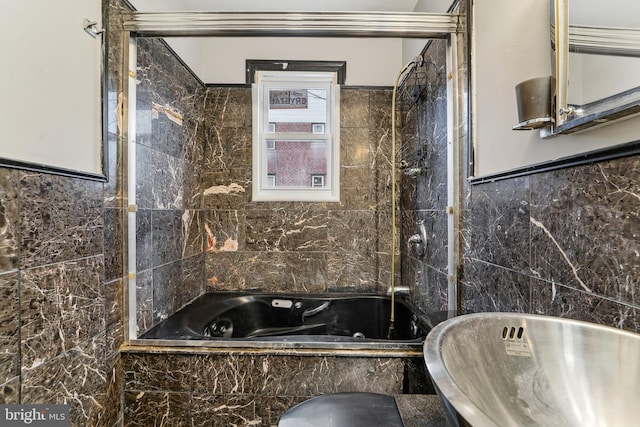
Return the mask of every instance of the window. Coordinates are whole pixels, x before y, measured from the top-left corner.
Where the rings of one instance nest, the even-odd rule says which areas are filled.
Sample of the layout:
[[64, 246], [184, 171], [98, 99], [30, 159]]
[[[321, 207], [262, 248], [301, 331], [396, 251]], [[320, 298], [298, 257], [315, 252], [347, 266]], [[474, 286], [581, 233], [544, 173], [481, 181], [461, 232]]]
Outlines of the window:
[[268, 174], [267, 177], [266, 186], [270, 188], [275, 187], [276, 185], [276, 176], [273, 174]]
[[339, 201], [339, 87], [336, 83], [336, 72], [276, 71], [257, 71], [253, 91], [253, 201]]

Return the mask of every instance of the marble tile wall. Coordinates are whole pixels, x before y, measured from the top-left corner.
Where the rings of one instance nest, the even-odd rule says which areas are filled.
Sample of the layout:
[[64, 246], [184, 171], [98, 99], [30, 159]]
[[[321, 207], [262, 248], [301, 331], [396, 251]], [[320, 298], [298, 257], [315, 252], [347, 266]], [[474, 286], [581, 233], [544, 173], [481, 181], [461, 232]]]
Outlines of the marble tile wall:
[[117, 364], [119, 345], [122, 341], [121, 325], [121, 278], [108, 279], [104, 246], [116, 228], [105, 213], [105, 185], [100, 182], [2, 168], [0, 174], [0, 305], [0, 403], [65, 403], [70, 405], [71, 426], [115, 425], [120, 416], [117, 406], [108, 407], [107, 403], [117, 397], [111, 368]]
[[70, 405], [71, 426], [115, 426], [120, 424], [122, 414], [120, 400], [122, 389], [118, 373], [120, 345], [123, 341], [122, 287], [123, 283], [122, 236], [123, 207], [120, 151], [115, 118], [115, 102], [119, 78], [118, 32], [112, 29], [118, 24], [109, 18], [109, 56], [112, 66], [107, 91], [110, 102], [108, 143], [110, 157], [107, 183], [4, 168], [0, 168], [0, 327], [0, 403], [65, 403]]
[[294, 405], [312, 397], [327, 393], [361, 391], [391, 394], [400, 394], [406, 391], [413, 367], [419, 360], [396, 358], [372, 357], [244, 355], [240, 354], [202, 354], [198, 355], [158, 354], [128, 352], [123, 354], [124, 390], [126, 425], [133, 426], [168, 425], [175, 426], [274, 426], [282, 414]]
[[210, 291], [323, 292], [369, 292], [384, 293], [388, 285], [390, 266], [390, 121], [391, 89], [341, 88], [341, 203], [251, 202], [251, 89], [247, 87], [209, 87], [207, 93], [207, 145], [205, 158], [203, 199], [206, 254], [205, 277]]
[[[447, 97], [446, 42], [442, 40], [432, 40], [425, 51], [423, 65], [408, 72], [405, 84], [399, 92], [401, 122], [400, 135], [399, 162], [404, 165], [399, 174], [400, 185], [401, 231], [398, 244], [400, 250], [402, 284], [409, 287], [412, 300], [425, 312], [445, 310], [447, 305], [447, 252], [448, 248], [447, 213]], [[420, 255], [408, 248], [407, 242], [410, 236], [418, 232], [418, 222], [424, 222], [427, 234], [426, 254]]]
[[137, 283], [138, 331], [144, 332], [204, 291], [318, 292], [386, 292], [390, 268], [390, 193], [389, 174], [391, 89], [343, 88], [341, 92], [341, 203], [268, 203], [251, 201], [251, 87], [203, 87], [158, 39], [142, 39], [138, 41], [136, 162], [137, 224]]
[[179, 61], [163, 41], [151, 38], [140, 38], [137, 45], [136, 134], [136, 193], [138, 209], [136, 215], [137, 324], [140, 334], [204, 292], [204, 270], [203, 215], [200, 190], [203, 171], [206, 134], [204, 114], [205, 88]]
[[463, 285], [465, 309], [475, 311], [518, 311], [572, 318], [640, 332], [639, 272], [640, 232], [640, 158], [635, 156], [474, 186], [469, 193], [466, 221], [465, 274]]

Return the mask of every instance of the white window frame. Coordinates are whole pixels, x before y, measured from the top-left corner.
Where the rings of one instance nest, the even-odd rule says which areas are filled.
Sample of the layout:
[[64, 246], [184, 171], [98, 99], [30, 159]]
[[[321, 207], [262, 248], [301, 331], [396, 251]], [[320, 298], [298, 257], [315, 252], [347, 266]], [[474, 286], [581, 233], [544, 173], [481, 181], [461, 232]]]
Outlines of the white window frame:
[[323, 123], [313, 123], [312, 126], [312, 133], [316, 133], [320, 134], [324, 133], [325, 124]]
[[[252, 175], [252, 201], [293, 201], [316, 202], [340, 202], [340, 158], [339, 115], [340, 95], [336, 72], [275, 71], [256, 71], [256, 83], [252, 84], [253, 135], [252, 150], [253, 154]], [[327, 109], [324, 133], [302, 132], [276, 134], [278, 140], [327, 140], [327, 168], [324, 188], [303, 188], [269, 187], [267, 180], [267, 139], [272, 139], [275, 135], [269, 132], [268, 112], [269, 106], [268, 102], [270, 89], [307, 89], [312, 87], [326, 89], [327, 97]]]

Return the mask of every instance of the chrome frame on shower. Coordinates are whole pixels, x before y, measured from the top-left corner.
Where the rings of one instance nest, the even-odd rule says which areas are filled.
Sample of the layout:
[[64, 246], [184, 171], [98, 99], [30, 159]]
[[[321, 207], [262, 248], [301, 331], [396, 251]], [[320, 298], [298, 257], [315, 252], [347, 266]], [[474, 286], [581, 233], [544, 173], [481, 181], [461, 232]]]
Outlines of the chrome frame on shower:
[[203, 12], [171, 12], [124, 12], [123, 17], [123, 27], [125, 31], [134, 32], [141, 36], [152, 37], [193, 37], [210, 36], [269, 37], [381, 37], [404, 38], [446, 38], [450, 34], [460, 31], [460, 16], [455, 14], [407, 13], [387, 12], [368, 13], [356, 12], [270, 12], [258, 11], [236, 12]]
[[[451, 68], [446, 71], [448, 75], [457, 76], [458, 49], [457, 37], [466, 31], [465, 17], [454, 13], [439, 14], [383, 12], [373, 13], [351, 12], [195, 12], [123, 12], [123, 29], [122, 34], [123, 58], [121, 106], [120, 114], [122, 139], [127, 145], [125, 156], [127, 178], [128, 222], [126, 240], [128, 244], [127, 288], [125, 292], [126, 321], [125, 342], [134, 345], [145, 344], [144, 340], [136, 339], [136, 192], [136, 145], [135, 122], [136, 100], [135, 94], [137, 61], [136, 62], [137, 37], [358, 37], [447, 39], [447, 63]], [[457, 309], [456, 246], [458, 231], [454, 224], [460, 204], [455, 193], [459, 174], [452, 171], [449, 177], [450, 183], [448, 210], [450, 214], [449, 247], [449, 284], [448, 307], [451, 311]], [[461, 142], [458, 134], [457, 113], [459, 106], [456, 78], [451, 78], [447, 86], [448, 110], [452, 116], [448, 118], [449, 142], [453, 164], [458, 164], [457, 155]], [[204, 343], [200, 342], [180, 342], [184, 346], [220, 346], [219, 342]], [[261, 343], [253, 343], [254, 348]]]

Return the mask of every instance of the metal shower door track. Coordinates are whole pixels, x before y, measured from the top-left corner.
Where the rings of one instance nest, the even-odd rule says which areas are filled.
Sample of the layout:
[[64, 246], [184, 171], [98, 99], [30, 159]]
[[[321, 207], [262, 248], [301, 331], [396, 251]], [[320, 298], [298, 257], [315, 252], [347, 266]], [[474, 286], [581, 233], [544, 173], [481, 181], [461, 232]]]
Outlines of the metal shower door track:
[[227, 37], [375, 37], [402, 38], [447, 38], [450, 34], [463, 31], [462, 16], [457, 14], [449, 14], [382, 12], [267, 12], [263, 11], [235, 12], [209, 12], [205, 11], [187, 12], [132, 12], [123, 12], [123, 29], [143, 37], [206, 37], [210, 36]]

